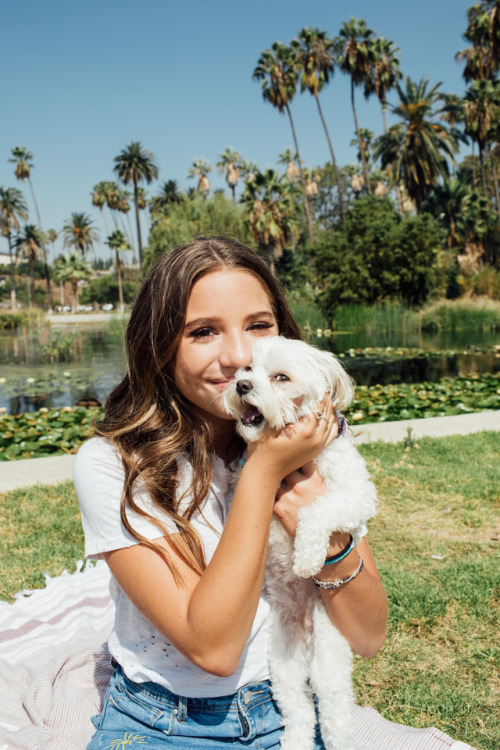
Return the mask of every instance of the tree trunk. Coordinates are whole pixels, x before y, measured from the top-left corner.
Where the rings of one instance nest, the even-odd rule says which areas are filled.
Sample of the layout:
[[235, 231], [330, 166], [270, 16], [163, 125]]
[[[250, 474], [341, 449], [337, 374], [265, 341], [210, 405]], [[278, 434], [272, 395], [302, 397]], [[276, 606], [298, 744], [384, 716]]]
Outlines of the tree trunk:
[[72, 297], [73, 295], [72, 304], [72, 312], [75, 313], [78, 311], [79, 302], [78, 285], [78, 280], [74, 279], [71, 279], [72, 291]]
[[305, 188], [305, 181], [303, 173], [301, 158], [296, 135], [293, 121], [288, 104], [285, 104], [290, 123], [295, 147], [300, 175], [300, 179], [302, 188], [307, 225], [309, 243], [312, 244], [314, 240], [312, 225], [310, 206], [309, 203]]
[[[53, 294], [50, 273], [47, 256], [47, 251], [43, 239], [41, 243], [44, 261], [44, 271], [47, 287], [49, 302], [49, 310], [53, 311]], [[28, 181], [37, 216], [38, 224], [40, 231], [43, 232], [43, 229], [38, 205], [32, 183], [30, 177], [28, 177]]]
[[333, 148], [320, 103], [318, 95], [315, 94], [316, 101], [321, 121], [323, 125], [329, 148], [333, 167], [335, 172], [338, 187], [341, 216], [341, 222], [343, 226], [345, 222], [345, 203], [342, 180], [334, 154]]
[[119, 253], [116, 249], [116, 269], [118, 286], [119, 300], [119, 309], [120, 313], [123, 313], [124, 309], [123, 291], [122, 286], [121, 266], [120, 262]]
[[14, 312], [17, 308], [16, 289], [15, 270], [15, 266], [14, 255], [12, 250], [12, 246], [10, 230], [8, 230], [7, 239], [8, 243], [10, 264], [11, 288], [10, 296], [11, 306], [11, 310]]
[[494, 157], [492, 152], [490, 148], [489, 155], [488, 153], [490, 161], [494, 187], [495, 197], [497, 212], [500, 218], [500, 195], [499, 188], [497, 171]]
[[369, 194], [371, 193], [370, 177], [362, 140], [360, 135], [355, 105], [354, 90], [354, 82], [351, 78], [351, 102], [354, 120], [356, 134], [357, 136], [360, 152], [362, 161], [366, 187]]
[[29, 284], [29, 306], [31, 309], [34, 304], [35, 300], [35, 293], [34, 270], [34, 257], [31, 253], [28, 258], [30, 279]]
[[140, 222], [138, 202], [138, 184], [134, 179], [134, 198], [136, 218], [137, 229], [138, 243], [139, 263], [142, 268], [143, 256], [142, 239], [141, 235]]

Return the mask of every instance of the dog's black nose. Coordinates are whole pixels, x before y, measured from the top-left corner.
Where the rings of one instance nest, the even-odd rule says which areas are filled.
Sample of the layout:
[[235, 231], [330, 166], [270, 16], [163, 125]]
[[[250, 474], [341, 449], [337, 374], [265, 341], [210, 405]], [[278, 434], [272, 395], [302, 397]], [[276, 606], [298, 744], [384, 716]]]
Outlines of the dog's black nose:
[[247, 393], [252, 390], [253, 386], [252, 382], [249, 380], [239, 380], [236, 385], [236, 389], [237, 393], [241, 396]]

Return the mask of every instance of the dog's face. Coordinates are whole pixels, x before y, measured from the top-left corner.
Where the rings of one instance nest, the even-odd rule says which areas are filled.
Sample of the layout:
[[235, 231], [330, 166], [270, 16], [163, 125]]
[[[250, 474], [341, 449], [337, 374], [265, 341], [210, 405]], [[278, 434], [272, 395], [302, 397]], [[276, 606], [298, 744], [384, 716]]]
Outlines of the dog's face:
[[286, 339], [282, 337], [265, 337], [256, 342], [252, 351], [252, 362], [248, 367], [240, 368], [224, 391], [223, 399], [226, 410], [236, 420], [238, 432], [247, 443], [257, 439], [266, 424], [277, 430], [295, 422], [302, 416], [310, 414], [328, 392], [331, 396], [334, 407], [342, 411], [353, 397], [353, 382], [340, 363], [332, 354], [318, 349], [301, 341]]

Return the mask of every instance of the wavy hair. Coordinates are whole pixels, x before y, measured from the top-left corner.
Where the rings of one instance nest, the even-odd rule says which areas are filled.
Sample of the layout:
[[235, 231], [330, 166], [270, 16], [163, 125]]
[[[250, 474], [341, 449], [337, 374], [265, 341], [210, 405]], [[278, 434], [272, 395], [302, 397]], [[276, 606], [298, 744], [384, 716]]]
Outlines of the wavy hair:
[[[288, 306], [281, 286], [263, 259], [246, 246], [234, 240], [216, 236], [197, 240], [174, 249], [160, 258], [151, 268], [138, 293], [126, 331], [127, 374], [106, 400], [104, 419], [96, 424], [96, 433], [110, 440], [121, 455], [125, 473], [124, 489], [121, 500], [121, 517], [123, 525], [134, 538], [159, 553], [168, 565], [178, 583], [182, 581], [172, 557], [164, 548], [137, 533], [130, 524], [127, 511], [133, 511], [147, 518], [156, 525], [182, 560], [200, 574], [205, 567], [203, 548], [190, 520], [205, 498], [211, 485], [213, 470], [210, 452], [211, 428], [193, 409], [189, 401], [179, 392], [174, 379], [176, 357], [183, 331], [188, 300], [194, 285], [203, 275], [223, 269], [241, 269], [255, 276], [267, 293], [278, 324], [279, 333], [289, 338], [300, 338], [300, 332]], [[184, 544], [158, 519], [146, 513], [134, 500], [134, 489], [139, 481], [156, 505], [174, 521]], [[185, 455], [192, 467], [192, 482], [188, 490], [179, 498], [177, 458]], [[180, 500], [188, 493], [191, 497], [188, 507], [181, 513], [179, 509]]]

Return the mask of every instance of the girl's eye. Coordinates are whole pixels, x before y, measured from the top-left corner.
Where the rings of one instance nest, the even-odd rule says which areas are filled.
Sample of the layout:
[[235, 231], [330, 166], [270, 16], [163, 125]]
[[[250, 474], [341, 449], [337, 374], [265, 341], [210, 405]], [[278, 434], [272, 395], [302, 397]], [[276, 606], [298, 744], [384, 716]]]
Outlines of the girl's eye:
[[191, 332], [189, 335], [194, 338], [206, 338], [211, 336], [215, 333], [213, 329], [211, 328], [206, 327], [198, 329], [197, 329]]
[[274, 374], [273, 379], [276, 381], [282, 382], [286, 382], [290, 380], [290, 379], [286, 374], [282, 373], [279, 373], [275, 375]]
[[258, 330], [258, 331], [262, 330], [266, 330], [272, 327], [272, 323], [262, 322], [258, 322], [256, 323], [255, 323], [250, 326], [250, 330]]

